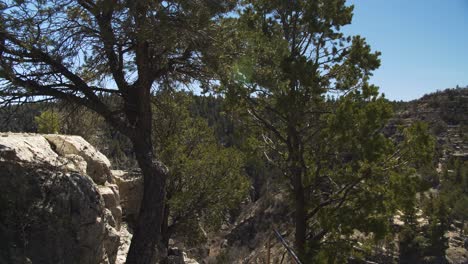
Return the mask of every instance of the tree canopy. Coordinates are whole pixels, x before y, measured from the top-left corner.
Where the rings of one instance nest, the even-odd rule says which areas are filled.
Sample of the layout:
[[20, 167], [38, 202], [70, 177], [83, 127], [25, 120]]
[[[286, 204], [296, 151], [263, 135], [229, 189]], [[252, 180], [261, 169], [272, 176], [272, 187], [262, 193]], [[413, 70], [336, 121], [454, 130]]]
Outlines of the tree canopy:
[[432, 157], [433, 141], [421, 123], [404, 130], [400, 141], [385, 137], [382, 131], [392, 114], [392, 108], [375, 86], [368, 83], [372, 72], [380, 66], [379, 52], [374, 52], [361, 36], [346, 36], [340, 29], [351, 22], [353, 7], [347, 5], [345, 0], [327, 1], [269, 1], [253, 0], [244, 2], [238, 18], [228, 18], [223, 21], [222, 38], [227, 40], [217, 47], [221, 54], [215, 68], [221, 81], [215, 90], [225, 95], [237, 109], [244, 112], [250, 121], [260, 127], [263, 144], [268, 147], [266, 158], [284, 173], [295, 207], [295, 245], [300, 257], [305, 261], [327, 256], [329, 261], [339, 261], [351, 247], [347, 242], [356, 229], [366, 233], [372, 233], [377, 237], [384, 233], [396, 204], [392, 202], [409, 177]]
[[[126, 263], [154, 263], [165, 260], [171, 228], [177, 225], [193, 226], [193, 220], [218, 223], [223, 214], [241, 201], [246, 192], [248, 183], [242, 174], [243, 165], [256, 168], [258, 153], [244, 155], [232, 146], [237, 144], [250, 151], [261, 147], [266, 161], [284, 176], [284, 184], [294, 205], [295, 248], [304, 262], [342, 262], [353, 250], [355, 230], [380, 239], [388, 232], [389, 220], [400, 208], [405, 214], [405, 224], [415, 225], [415, 195], [418, 191], [421, 170], [431, 167], [434, 141], [423, 122], [403, 127], [391, 138], [383, 131], [393, 113], [389, 103], [369, 81], [373, 71], [380, 66], [380, 52], [373, 51], [363, 37], [344, 35], [342, 28], [352, 22], [353, 7], [344, 0], [290, 1], [268, 0], [183, 0], [161, 1], [134, 0], [33, 0], [11, 1], [0, 1], [0, 103], [9, 106], [24, 102], [38, 102], [56, 99], [91, 109], [121, 134], [128, 138], [144, 178], [144, 191], [142, 204]], [[217, 143], [207, 122], [187, 112], [189, 97], [173, 91], [180, 87], [194, 84], [207, 92], [219, 94], [250, 129], [247, 142], [240, 143], [234, 131]], [[446, 212], [442, 210], [439, 202], [434, 202], [431, 233], [434, 250], [444, 250], [435, 237], [442, 233]], [[466, 215], [465, 210], [458, 204], [454, 209], [457, 215]], [[407, 235], [410, 246], [414, 237], [410, 230]], [[37, 119], [47, 121], [45, 116]]]
[[[203, 80], [206, 71], [199, 54], [210, 44], [214, 22], [236, 5], [235, 1], [188, 1], [182, 0], [157, 2], [142, 0], [131, 1], [97, 0], [79, 0], [75, 1], [59, 0], [44, 1], [40, 0], [0, 1], [0, 94], [2, 103], [7, 105], [30, 100], [60, 99], [89, 108], [97, 113], [122, 134], [128, 137], [132, 143], [136, 158], [144, 176], [145, 186], [140, 215], [126, 263], [151, 263], [163, 259], [167, 250], [162, 243], [162, 230], [166, 190], [167, 168], [159, 161], [153, 148], [151, 98], [152, 93], [163, 85], [175, 86], [197, 79]], [[120, 99], [117, 104], [110, 104], [105, 100], [110, 94]]]

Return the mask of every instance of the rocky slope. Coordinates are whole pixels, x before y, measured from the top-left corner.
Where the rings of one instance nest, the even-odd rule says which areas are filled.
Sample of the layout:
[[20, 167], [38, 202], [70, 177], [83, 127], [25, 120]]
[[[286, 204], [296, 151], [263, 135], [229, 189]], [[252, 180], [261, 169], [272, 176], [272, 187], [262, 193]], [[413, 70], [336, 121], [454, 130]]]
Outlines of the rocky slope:
[[416, 120], [423, 121], [429, 124], [430, 129], [437, 138], [439, 154], [443, 160], [451, 156], [460, 157], [466, 159], [468, 158], [468, 88], [459, 88], [457, 89], [449, 89], [426, 95], [419, 99], [408, 102], [403, 102], [395, 103], [396, 116], [394, 120], [394, 124], [407, 124]]
[[[292, 212], [288, 206], [286, 198], [279, 192], [275, 194], [263, 194], [260, 199], [244, 207], [241, 214], [233, 224], [226, 227], [212, 238], [210, 257], [205, 260], [211, 263], [265, 263], [269, 254], [271, 263], [292, 263], [284, 247], [273, 234], [273, 228], [279, 230], [287, 241], [293, 241], [291, 221], [290, 215]], [[451, 157], [459, 157], [466, 160], [468, 156], [468, 88], [462, 89], [451, 89], [431, 94], [410, 102], [394, 102], [395, 115], [387, 129], [386, 134], [390, 136], [396, 135], [398, 126], [406, 126], [416, 121], [423, 121], [428, 123], [430, 128], [437, 140], [437, 158], [442, 165]], [[448, 263], [459, 264], [468, 263], [468, 237], [460, 235], [453, 225], [451, 230], [447, 234], [449, 245], [446, 255]], [[398, 260], [398, 251], [373, 256], [368, 260], [374, 263], [391, 263]], [[427, 219], [422, 220], [427, 226]]]

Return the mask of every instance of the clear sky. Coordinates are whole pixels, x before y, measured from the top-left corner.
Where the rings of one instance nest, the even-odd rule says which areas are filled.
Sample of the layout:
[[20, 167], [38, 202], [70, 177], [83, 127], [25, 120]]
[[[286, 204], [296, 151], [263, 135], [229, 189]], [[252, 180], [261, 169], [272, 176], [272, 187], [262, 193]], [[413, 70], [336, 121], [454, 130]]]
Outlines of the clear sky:
[[468, 85], [468, 0], [351, 0], [347, 3], [355, 5], [353, 23], [345, 28], [346, 32], [360, 35], [366, 38], [373, 49], [382, 52], [381, 61], [381, 66], [374, 74], [372, 82], [380, 87], [380, 91], [385, 93], [386, 97], [393, 100], [410, 100], [418, 98], [424, 94], [447, 88], [453, 88], [457, 85], [464, 86]]

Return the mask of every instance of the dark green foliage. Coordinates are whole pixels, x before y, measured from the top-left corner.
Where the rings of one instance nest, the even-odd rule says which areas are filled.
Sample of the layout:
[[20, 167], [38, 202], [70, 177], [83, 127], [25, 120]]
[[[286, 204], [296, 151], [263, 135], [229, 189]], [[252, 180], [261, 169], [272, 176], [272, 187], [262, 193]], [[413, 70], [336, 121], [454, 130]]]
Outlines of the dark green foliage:
[[168, 181], [167, 193], [170, 223], [169, 229], [174, 230], [180, 235], [186, 235], [188, 239], [193, 239], [192, 230], [197, 230], [200, 224], [206, 228], [216, 230], [218, 226], [225, 221], [230, 210], [238, 207], [246, 197], [249, 184], [243, 169], [244, 163], [243, 154], [233, 147], [225, 147], [216, 140], [213, 128], [209, 127], [207, 120], [189, 112], [189, 108], [192, 104], [193, 96], [180, 92], [164, 91], [156, 95], [154, 102], [155, 130], [154, 137], [155, 147], [162, 161], [168, 166], [171, 172]]
[[56, 134], [59, 132], [60, 128], [59, 117], [57, 113], [49, 110], [42, 112], [40, 115], [35, 117], [35, 122], [37, 126], [37, 131], [38, 133], [47, 134]]
[[31, 104], [17, 105], [6, 107], [0, 109], [0, 131], [3, 132], [37, 132], [37, 127], [34, 121], [35, 117], [41, 114], [41, 111], [44, 111], [50, 108], [47, 104], [42, 104], [38, 103], [36, 104]]
[[[350, 255], [352, 244], [350, 239], [356, 230], [381, 240], [388, 232], [388, 220], [400, 205], [397, 198], [403, 194], [411, 202], [414, 198], [414, 192], [400, 192], [416, 175], [417, 170], [426, 165], [431, 160], [434, 143], [425, 126], [418, 123], [403, 130], [400, 141], [384, 137], [383, 130], [392, 115], [391, 105], [379, 94], [378, 88], [368, 83], [373, 70], [380, 66], [379, 52], [374, 52], [361, 36], [346, 36], [340, 31], [342, 26], [351, 23], [353, 6], [347, 6], [343, 0], [329, 1], [244, 1], [238, 19], [227, 19], [223, 21], [222, 39], [227, 39], [218, 48], [221, 54], [215, 67], [222, 83], [213, 90], [225, 95], [227, 100], [245, 121], [258, 130], [256, 144], [262, 145], [266, 157], [285, 177], [284, 182], [290, 192], [290, 198], [294, 201], [295, 245], [300, 257], [306, 262], [319, 261], [340, 262]], [[410, 183], [410, 188], [416, 188]]]
[[[449, 220], [448, 207], [443, 198], [444, 197], [436, 196], [429, 192], [428, 198], [422, 201], [423, 205], [422, 211], [416, 212], [417, 209], [411, 212], [405, 211], [405, 224], [398, 234], [400, 252], [399, 263], [446, 263], [445, 252], [448, 247], [448, 239], [445, 235], [449, 228]], [[418, 208], [416, 205], [412, 208]]]
[[451, 218], [455, 221], [459, 221], [458, 227], [460, 228], [460, 233], [464, 234], [465, 223], [468, 218], [468, 161], [453, 157], [447, 162], [441, 182], [441, 195], [446, 201], [445, 205], [449, 211]]

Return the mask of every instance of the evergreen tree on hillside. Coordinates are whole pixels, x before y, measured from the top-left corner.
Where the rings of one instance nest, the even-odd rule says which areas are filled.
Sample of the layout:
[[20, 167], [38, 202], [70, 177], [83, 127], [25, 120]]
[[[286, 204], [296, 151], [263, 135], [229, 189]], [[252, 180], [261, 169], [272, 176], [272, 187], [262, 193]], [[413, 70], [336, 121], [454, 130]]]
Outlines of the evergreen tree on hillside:
[[176, 234], [185, 237], [188, 243], [196, 243], [199, 238], [200, 225], [210, 230], [216, 230], [228, 217], [230, 210], [238, 208], [242, 201], [246, 199], [246, 195], [250, 184], [245, 175], [243, 154], [233, 147], [226, 147], [219, 143], [215, 137], [214, 128], [208, 126], [208, 120], [193, 114], [189, 111], [194, 99], [192, 95], [181, 92], [174, 92], [170, 90], [165, 90], [156, 94], [153, 105], [155, 130], [154, 136], [155, 148], [161, 156], [161, 160], [168, 166], [171, 172], [168, 179], [167, 198], [164, 226], [167, 230], [164, 243], [168, 243], [170, 237]]
[[[260, 139], [268, 149], [267, 159], [281, 170], [286, 179], [294, 205], [295, 247], [304, 262], [318, 261], [317, 256], [336, 262], [344, 261], [351, 249], [350, 238], [356, 229], [366, 233], [373, 233], [377, 239], [385, 234], [389, 219], [397, 206], [394, 198], [410, 176], [415, 176], [418, 168], [431, 159], [433, 141], [422, 124], [417, 124], [404, 130], [402, 142], [396, 142], [385, 137], [382, 131], [392, 114], [391, 107], [375, 86], [368, 83], [371, 74], [380, 64], [378, 52], [372, 52], [369, 45], [360, 36], [348, 37], [341, 32], [341, 27], [351, 23], [353, 6], [347, 6], [345, 0], [323, 1], [273, 1], [252, 0], [243, 2], [238, 19], [228, 18], [223, 21], [224, 30], [221, 45], [217, 47], [221, 55], [207, 54], [219, 59], [212, 61], [222, 82], [214, 91], [224, 94], [233, 107], [247, 115], [250, 122], [261, 129]], [[335, 100], [326, 100], [330, 94], [335, 94]]]

